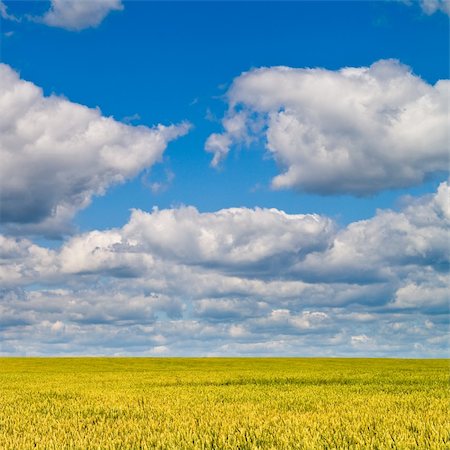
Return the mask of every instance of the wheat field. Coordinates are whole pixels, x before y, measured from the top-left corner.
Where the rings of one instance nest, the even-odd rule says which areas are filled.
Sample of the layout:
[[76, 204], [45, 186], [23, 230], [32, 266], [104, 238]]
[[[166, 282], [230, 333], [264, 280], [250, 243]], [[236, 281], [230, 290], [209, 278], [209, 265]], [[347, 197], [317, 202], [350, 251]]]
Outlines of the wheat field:
[[340, 359], [257, 358], [0, 358], [0, 449], [9, 449], [290, 449], [450, 449], [448, 418], [448, 360]]

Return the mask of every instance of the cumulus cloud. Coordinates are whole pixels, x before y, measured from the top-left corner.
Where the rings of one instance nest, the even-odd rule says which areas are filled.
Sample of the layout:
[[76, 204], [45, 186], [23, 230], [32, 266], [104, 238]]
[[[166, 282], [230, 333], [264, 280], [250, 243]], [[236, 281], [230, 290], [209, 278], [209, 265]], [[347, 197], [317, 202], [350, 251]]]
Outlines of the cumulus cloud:
[[371, 219], [355, 222], [340, 229], [329, 218], [312, 215], [295, 215], [272, 209], [235, 208], [204, 214], [191, 207], [146, 212], [134, 210], [129, 222], [121, 228], [90, 232], [71, 237], [60, 248], [48, 249], [22, 238], [2, 237], [0, 259], [0, 329], [3, 353], [37, 352], [90, 353], [122, 353], [154, 354], [160, 347], [168, 354], [327, 354], [358, 354], [389, 355], [399, 353], [412, 356], [441, 355], [446, 351], [444, 337], [448, 323], [449, 251], [448, 243], [450, 187], [443, 182], [434, 194], [408, 201], [399, 211], [381, 210]]
[[214, 154], [213, 165], [217, 165], [227, 154], [232, 146], [258, 139], [264, 139], [268, 150], [283, 171], [271, 181], [274, 188], [289, 188], [321, 194], [338, 194], [369, 195], [383, 190], [417, 185], [434, 174], [448, 171], [448, 121], [449, 80], [440, 80], [432, 86], [412, 73], [410, 68], [394, 60], [381, 60], [368, 67], [348, 67], [335, 71], [323, 69], [298, 69], [286, 67], [271, 67], [252, 70], [237, 77], [227, 93], [229, 109], [222, 122], [225, 131], [209, 136], [205, 146], [206, 150]]
[[63, 28], [72, 31], [78, 31], [92, 27], [97, 27], [111, 11], [118, 11], [123, 10], [123, 5], [120, 0], [51, 0], [51, 7], [42, 17], [34, 19], [49, 26]]
[[[330, 219], [321, 216], [288, 214], [275, 209], [262, 209], [232, 208], [210, 213], [201, 213], [192, 207], [162, 210], [155, 209], [150, 213], [138, 210], [133, 211], [129, 222], [121, 228], [102, 231], [92, 231], [72, 237], [61, 248], [52, 250], [41, 247], [25, 239], [2, 237], [2, 270], [17, 273], [15, 277], [5, 275], [4, 282], [9, 278], [22, 279], [24, 283], [36, 282], [33, 276], [43, 279], [74, 275], [105, 275], [115, 278], [146, 278], [153, 274], [159, 283], [166, 277], [164, 289], [168, 290], [169, 282], [175, 285], [185, 282], [192, 296], [201, 298], [230, 296], [231, 292], [269, 298], [273, 296], [288, 298], [311, 295], [317, 283], [345, 285], [349, 300], [365, 292], [358, 290], [375, 283], [391, 283], [393, 279], [406, 280], [411, 276], [427, 279], [426, 269], [445, 274], [449, 265], [449, 251], [448, 230], [450, 226], [449, 198], [450, 190], [447, 183], [442, 183], [435, 194], [413, 200], [399, 211], [381, 210], [371, 219], [355, 222], [340, 230]], [[215, 282], [217, 288], [213, 296], [210, 288]], [[353, 294], [350, 286], [357, 290]], [[188, 283], [195, 278], [196, 283]], [[184, 285], [178, 292], [185, 290]]]
[[19, 224], [26, 230], [37, 227], [43, 229], [59, 229], [62, 223], [67, 223], [76, 211], [87, 206], [94, 195], [101, 195], [112, 185], [120, 183], [135, 176], [142, 170], [159, 161], [169, 141], [187, 133], [188, 124], [166, 126], [160, 125], [153, 128], [126, 125], [102, 114], [99, 109], [92, 109], [55, 95], [46, 97], [40, 88], [32, 83], [20, 79], [18, 74], [4, 63], [0, 68], [0, 107], [3, 112], [0, 118], [1, 145], [0, 188], [1, 222], [12, 225]]
[[427, 279], [420, 282], [416, 280], [410, 282], [406, 282], [395, 294], [394, 300], [391, 305], [392, 308], [405, 309], [412, 309], [430, 312], [449, 312], [449, 296], [450, 278], [448, 273], [432, 273]]
[[309, 252], [325, 248], [333, 232], [334, 225], [330, 219], [316, 215], [289, 215], [277, 209], [263, 209], [231, 208], [212, 213], [200, 213], [193, 207], [184, 207], [177, 209], [164, 210], [160, 211], [156, 209], [150, 214], [137, 210], [133, 211], [130, 221], [123, 229], [124, 236], [142, 252], [148, 252], [162, 258], [184, 264], [199, 265], [237, 273], [248, 270], [252, 272], [278, 270], [284, 265], [289, 265], [293, 259], [299, 259]]
[[48, 274], [46, 267], [51, 267], [55, 259], [55, 252], [35, 244], [26, 239], [17, 239], [0, 235], [0, 275], [1, 285], [6, 288], [27, 284], [30, 280], [42, 277], [46, 277]]
[[415, 265], [422, 268], [431, 267], [439, 271], [448, 270], [450, 249], [449, 239], [450, 219], [450, 191], [448, 183], [441, 183], [436, 194], [413, 200], [400, 211], [381, 210], [371, 219], [352, 223], [337, 233], [332, 244], [325, 252], [309, 254], [302, 263], [297, 265], [296, 270], [323, 279], [328, 276], [330, 280], [358, 281], [362, 283], [370, 281], [388, 280], [400, 274], [407, 275]]

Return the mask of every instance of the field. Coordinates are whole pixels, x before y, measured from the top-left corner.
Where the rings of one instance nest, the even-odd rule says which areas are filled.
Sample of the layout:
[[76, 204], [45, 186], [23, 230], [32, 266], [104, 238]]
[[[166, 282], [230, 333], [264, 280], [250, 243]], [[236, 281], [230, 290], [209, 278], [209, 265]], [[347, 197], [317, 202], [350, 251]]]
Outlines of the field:
[[65, 449], [303, 449], [327, 448], [412, 449], [450, 449], [448, 418], [448, 360], [338, 359], [242, 359], [86, 358], [0, 358], [0, 449]]

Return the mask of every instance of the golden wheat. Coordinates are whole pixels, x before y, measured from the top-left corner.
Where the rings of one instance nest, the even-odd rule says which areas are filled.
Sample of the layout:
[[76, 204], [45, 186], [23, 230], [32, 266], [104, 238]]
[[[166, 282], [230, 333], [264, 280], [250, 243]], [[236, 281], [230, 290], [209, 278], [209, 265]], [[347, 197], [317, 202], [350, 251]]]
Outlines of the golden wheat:
[[234, 359], [78, 358], [48, 359], [2, 358], [0, 362], [0, 449], [6, 449], [244, 449], [450, 449], [448, 422], [448, 360], [318, 359]]

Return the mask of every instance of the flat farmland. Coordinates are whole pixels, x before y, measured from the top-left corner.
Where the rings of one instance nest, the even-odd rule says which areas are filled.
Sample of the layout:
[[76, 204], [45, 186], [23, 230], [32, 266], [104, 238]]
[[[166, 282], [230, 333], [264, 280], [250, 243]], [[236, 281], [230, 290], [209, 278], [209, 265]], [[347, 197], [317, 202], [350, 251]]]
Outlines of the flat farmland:
[[290, 449], [450, 449], [448, 413], [449, 401], [449, 360], [263, 358], [0, 358], [0, 449]]

